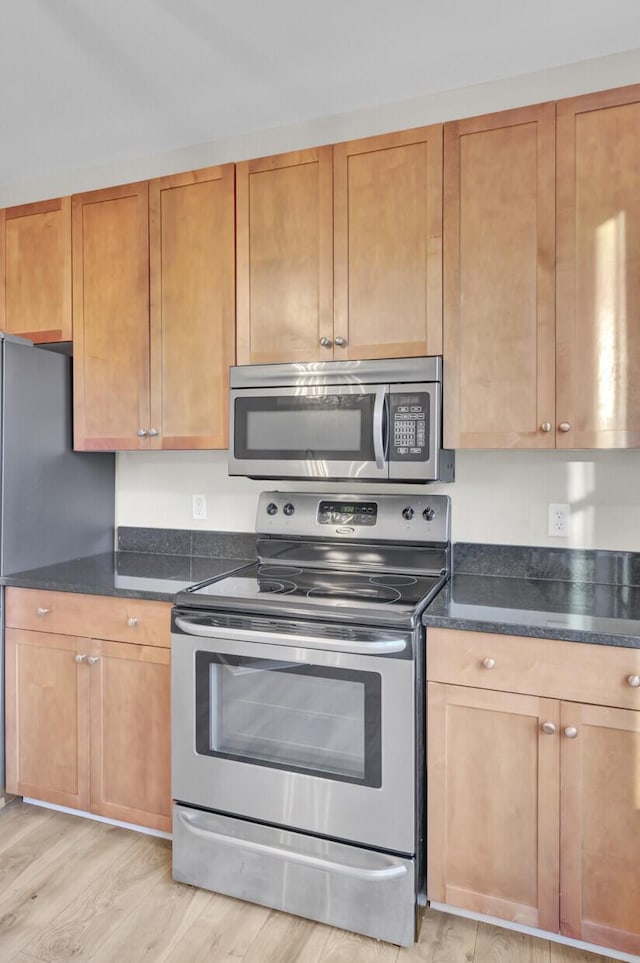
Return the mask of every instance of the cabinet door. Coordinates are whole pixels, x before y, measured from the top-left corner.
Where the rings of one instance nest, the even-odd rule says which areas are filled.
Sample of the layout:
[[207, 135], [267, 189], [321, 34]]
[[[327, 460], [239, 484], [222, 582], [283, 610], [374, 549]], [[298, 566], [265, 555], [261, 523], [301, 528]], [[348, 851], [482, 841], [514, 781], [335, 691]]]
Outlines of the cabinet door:
[[6, 628], [5, 632], [6, 654], [6, 784], [9, 792], [78, 809], [87, 809], [89, 798], [89, 689], [87, 658], [89, 642], [74, 637]]
[[561, 800], [561, 909], [562, 931], [565, 935], [629, 953], [640, 955], [640, 712], [573, 703], [562, 703], [561, 771], [562, 775]]
[[[323, 147], [236, 164], [237, 278], [237, 354], [238, 364], [301, 361], [331, 360], [333, 331], [332, 194], [332, 147]], [[327, 348], [319, 343], [324, 337]]]
[[66, 198], [15, 207], [0, 211], [0, 330], [25, 337], [37, 343], [71, 340], [72, 330], [71, 291], [71, 198]]
[[171, 829], [170, 741], [170, 653], [166, 648], [104, 641], [91, 643], [91, 657], [96, 660], [89, 668], [91, 688], [91, 811], [99, 815], [166, 831]]
[[570, 448], [640, 447], [640, 167], [638, 160], [640, 121], [640, 85], [558, 102], [558, 223], [557, 227], [558, 317], [558, 422], [567, 428], [558, 434], [558, 446]]
[[149, 276], [148, 187], [146, 182], [76, 196], [72, 198], [73, 242], [74, 379], [74, 448], [84, 450], [139, 449], [149, 447], [148, 434], [138, 435], [149, 430]]
[[554, 932], [558, 930], [559, 750], [558, 735], [544, 733], [541, 726], [546, 722], [559, 728], [559, 702], [534, 697], [434, 683], [428, 683], [428, 768], [427, 899]]
[[550, 103], [446, 124], [444, 138], [444, 278], [445, 446], [453, 448], [554, 448], [555, 310], [554, 264], [555, 252], [555, 105]]
[[149, 186], [151, 283], [151, 427], [159, 433], [151, 436], [151, 447], [167, 449], [227, 448], [229, 367], [235, 361], [235, 287], [234, 166], [230, 164], [151, 181]]
[[[435, 125], [336, 145], [334, 149], [334, 198], [335, 358], [378, 358], [442, 354], [442, 125]], [[338, 338], [347, 343], [340, 347]]]

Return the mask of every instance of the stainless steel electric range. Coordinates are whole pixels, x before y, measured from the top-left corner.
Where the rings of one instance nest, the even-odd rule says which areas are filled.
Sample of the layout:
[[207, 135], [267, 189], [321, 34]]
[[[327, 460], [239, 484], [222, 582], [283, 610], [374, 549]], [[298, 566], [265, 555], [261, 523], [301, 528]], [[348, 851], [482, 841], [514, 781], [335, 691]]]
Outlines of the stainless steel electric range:
[[178, 593], [172, 619], [173, 870], [176, 879], [406, 946], [415, 940], [416, 907], [424, 898], [425, 809], [424, 708], [424, 635], [419, 615], [449, 577], [450, 500], [444, 495], [336, 495], [266, 492], [260, 496], [257, 515], [258, 563]]

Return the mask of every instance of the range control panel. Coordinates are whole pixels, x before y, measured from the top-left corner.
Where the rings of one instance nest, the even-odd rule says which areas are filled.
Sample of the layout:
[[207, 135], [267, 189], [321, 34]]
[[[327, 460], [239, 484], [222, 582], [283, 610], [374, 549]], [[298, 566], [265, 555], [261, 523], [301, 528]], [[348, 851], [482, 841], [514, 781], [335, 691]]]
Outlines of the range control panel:
[[429, 395], [425, 392], [401, 393], [392, 392], [390, 396], [390, 461], [421, 461], [427, 458], [429, 414]]
[[256, 534], [296, 538], [304, 537], [339, 538], [411, 542], [448, 542], [450, 538], [450, 500], [448, 496], [436, 494], [384, 494], [374, 497], [370, 495], [332, 495], [312, 493], [270, 491], [260, 493], [256, 523]]

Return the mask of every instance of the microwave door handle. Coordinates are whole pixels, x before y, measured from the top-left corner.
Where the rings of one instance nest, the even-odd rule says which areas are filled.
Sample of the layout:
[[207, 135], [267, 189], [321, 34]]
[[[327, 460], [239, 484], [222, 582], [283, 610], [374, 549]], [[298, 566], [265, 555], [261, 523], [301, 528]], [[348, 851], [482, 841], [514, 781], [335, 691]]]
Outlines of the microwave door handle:
[[384, 469], [386, 461], [386, 449], [384, 433], [385, 410], [387, 397], [386, 396], [386, 389], [382, 388], [376, 390], [373, 415], [373, 443], [376, 466], [379, 469]]

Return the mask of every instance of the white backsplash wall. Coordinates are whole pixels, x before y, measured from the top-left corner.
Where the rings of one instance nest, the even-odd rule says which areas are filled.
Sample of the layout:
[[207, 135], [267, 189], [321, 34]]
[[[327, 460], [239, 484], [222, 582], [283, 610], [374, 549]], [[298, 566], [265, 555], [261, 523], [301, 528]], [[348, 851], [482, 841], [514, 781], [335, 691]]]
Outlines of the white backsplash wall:
[[[617, 549], [640, 552], [640, 451], [532, 452], [514, 451], [461, 451], [456, 453], [456, 481], [452, 484], [428, 486], [428, 490], [448, 494], [452, 497], [452, 533], [454, 541], [465, 541], [581, 548]], [[258, 493], [269, 489], [371, 493], [387, 491], [424, 494], [425, 486], [329, 485], [290, 482], [272, 483], [227, 476], [227, 452], [136, 452], [117, 455], [116, 525], [232, 531], [254, 531]], [[568, 538], [547, 536], [548, 504], [569, 503], [571, 513]], [[204, 494], [207, 502], [207, 520], [195, 521], [192, 517], [192, 494]]]

